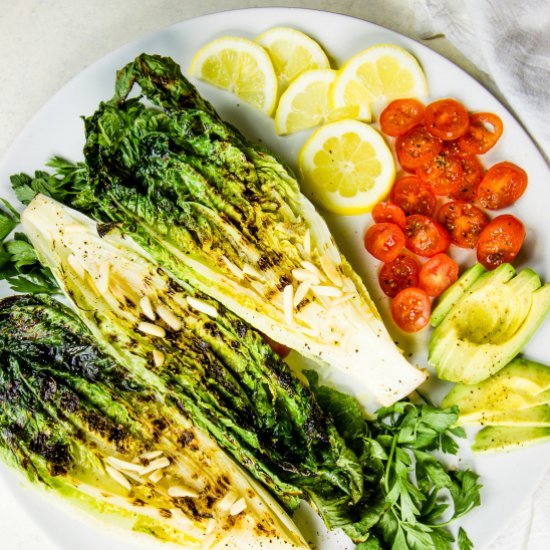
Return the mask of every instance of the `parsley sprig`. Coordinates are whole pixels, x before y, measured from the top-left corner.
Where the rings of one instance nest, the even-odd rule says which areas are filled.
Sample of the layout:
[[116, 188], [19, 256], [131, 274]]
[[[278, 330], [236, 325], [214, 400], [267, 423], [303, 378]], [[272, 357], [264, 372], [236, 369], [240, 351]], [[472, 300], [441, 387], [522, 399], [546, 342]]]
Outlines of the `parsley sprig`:
[[[454, 437], [464, 437], [464, 430], [454, 427], [457, 417], [457, 408], [440, 409], [429, 404], [418, 405], [405, 401], [401, 401], [388, 408], [379, 409], [371, 436], [378, 446], [377, 456], [384, 466], [383, 486], [384, 498], [384, 511], [380, 518], [380, 528], [385, 544], [381, 548], [421, 550], [429, 549], [446, 550], [452, 548], [453, 536], [445, 527], [480, 504], [480, 487], [477, 474], [472, 471], [448, 468], [439, 460], [434, 452], [456, 454], [459, 449]], [[461, 550], [467, 550], [473, 547], [464, 530], [459, 529], [457, 544]], [[387, 541], [393, 541], [392, 546], [387, 546]]]
[[350, 448], [354, 450], [363, 465], [364, 499], [355, 505], [355, 513], [339, 524], [357, 544], [357, 550], [451, 550], [455, 542], [460, 550], [470, 550], [473, 546], [464, 530], [460, 527], [456, 539], [447, 528], [451, 522], [463, 516], [480, 504], [480, 487], [477, 474], [472, 471], [447, 466], [443, 456], [457, 454], [459, 447], [455, 438], [465, 436], [463, 429], [455, 427], [458, 416], [458, 408], [439, 409], [425, 399], [423, 403], [400, 401], [389, 407], [379, 409], [373, 418], [365, 419], [359, 404], [353, 397], [318, 384], [318, 376], [309, 370], [306, 374], [311, 387], [323, 409], [330, 414], [338, 430]]
[[15, 232], [12, 238], [8, 239], [19, 223], [19, 214], [7, 201], [3, 200], [4, 209], [0, 209], [0, 279], [6, 280], [13, 291], [24, 293], [37, 293], [58, 294], [60, 290], [50, 270], [41, 264], [33, 247], [24, 233]]

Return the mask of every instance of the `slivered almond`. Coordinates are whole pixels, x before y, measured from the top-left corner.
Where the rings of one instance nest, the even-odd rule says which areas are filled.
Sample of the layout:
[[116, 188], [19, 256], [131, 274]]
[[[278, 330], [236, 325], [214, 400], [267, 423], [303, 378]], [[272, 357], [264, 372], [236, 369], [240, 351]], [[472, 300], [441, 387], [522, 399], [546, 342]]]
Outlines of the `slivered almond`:
[[134, 481], [139, 485], [144, 485], [146, 484], [146, 480], [140, 476], [135, 472], [129, 471], [124, 471], [123, 474], [128, 478]]
[[119, 484], [126, 488], [126, 489], [131, 490], [131, 485], [127, 478], [118, 470], [108, 465], [105, 465], [105, 469], [109, 476], [115, 481]]
[[186, 487], [180, 486], [170, 486], [167, 492], [170, 497], [176, 498], [189, 497], [194, 498], [198, 497], [198, 493], [195, 491]]
[[315, 274], [321, 280], [325, 280], [326, 278], [322, 272], [312, 263], [308, 261], [301, 261], [301, 264], [303, 268]]
[[264, 278], [263, 274], [250, 265], [248, 264], [244, 264], [243, 269], [242, 268], [243, 273], [252, 277], [262, 280], [264, 280]]
[[155, 470], [148, 478], [152, 483], [156, 484], [162, 479], [163, 475], [164, 475], [162, 470], [160, 468], [159, 470]]
[[153, 321], [156, 320], [156, 315], [150, 301], [149, 297], [145, 294], [140, 300], [139, 304], [144, 315], [148, 318]]
[[302, 281], [298, 286], [294, 295], [293, 303], [294, 307], [297, 307], [306, 295], [310, 289], [312, 284], [310, 281]]
[[312, 284], [319, 284], [320, 280], [318, 276], [310, 270], [297, 268], [292, 270], [292, 275], [295, 280], [301, 282], [308, 281]]
[[160, 337], [165, 337], [166, 333], [165, 329], [155, 324], [146, 322], [140, 322], [138, 326], [138, 330], [142, 332], [153, 336]]
[[343, 285], [342, 279], [336, 267], [332, 261], [327, 255], [323, 255], [320, 259], [320, 263], [322, 268], [324, 272], [328, 278], [335, 286], [340, 287]]
[[315, 286], [312, 286], [311, 289], [317, 296], [330, 297], [338, 298], [342, 296], [342, 290], [333, 286], [325, 285], [319, 285]]
[[243, 511], [247, 508], [247, 504], [245, 498], [241, 498], [235, 502], [230, 508], [229, 511], [229, 516], [233, 516], [237, 515]]
[[134, 471], [138, 472], [142, 469], [142, 465], [122, 460], [115, 457], [108, 456], [105, 460], [110, 466], [119, 470], [123, 470]]
[[155, 309], [158, 315], [169, 327], [175, 331], [180, 331], [183, 325], [182, 322], [169, 308], [162, 304], [161, 304]]
[[223, 513], [229, 510], [233, 504], [237, 501], [238, 497], [234, 492], [230, 491], [217, 503], [216, 509]]
[[155, 349], [154, 349], [152, 353], [153, 357], [153, 361], [156, 367], [161, 367], [165, 360], [165, 354], [159, 350]]
[[292, 285], [286, 285], [283, 290], [283, 309], [286, 321], [289, 324], [293, 324], [293, 314], [294, 310], [293, 301], [293, 295], [294, 293]]
[[243, 272], [239, 267], [229, 260], [226, 256], [222, 256], [222, 259], [227, 267], [238, 279], [242, 279], [244, 277], [244, 273]]
[[144, 476], [152, 472], [168, 467], [170, 464], [170, 460], [166, 457], [162, 457], [157, 459], [156, 459], [151, 462], [146, 466], [141, 468], [139, 472], [140, 475]]
[[151, 460], [157, 458], [163, 454], [163, 450], [154, 450], [156, 451], [151, 451], [143, 453], [138, 457], [145, 460]]
[[218, 312], [217, 312], [216, 308], [209, 304], [203, 301], [190, 296], [186, 297], [187, 302], [190, 307], [207, 315], [214, 318], [217, 317]]

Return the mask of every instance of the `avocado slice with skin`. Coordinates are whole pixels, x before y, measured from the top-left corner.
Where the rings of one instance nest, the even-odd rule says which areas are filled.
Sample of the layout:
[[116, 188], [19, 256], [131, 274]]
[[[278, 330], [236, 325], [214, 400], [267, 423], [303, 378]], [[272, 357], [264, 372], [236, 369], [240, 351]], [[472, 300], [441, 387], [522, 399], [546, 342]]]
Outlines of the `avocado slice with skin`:
[[459, 418], [458, 424], [463, 426], [468, 425], [497, 426], [535, 427], [546, 427], [550, 428], [550, 406], [546, 404], [519, 410], [511, 410], [493, 413], [487, 413], [483, 412], [479, 418], [471, 421], [468, 418], [464, 419]]
[[445, 291], [439, 298], [437, 304], [430, 317], [430, 323], [434, 328], [441, 322], [451, 309], [461, 297], [479, 278], [485, 271], [484, 267], [480, 263], [476, 263], [465, 271], [458, 280]]
[[537, 273], [527, 268], [517, 274], [511, 264], [503, 264], [493, 271], [481, 273], [469, 286], [462, 285], [463, 290], [458, 298], [454, 297], [451, 306], [445, 306], [446, 296], [433, 312], [438, 320], [437, 308], [441, 306], [445, 310], [430, 338], [428, 362], [436, 371], [439, 378], [466, 384], [475, 384], [487, 378], [502, 368], [520, 352], [540, 325], [550, 310], [550, 283], [542, 286]]
[[489, 378], [477, 384], [458, 384], [454, 386], [441, 402], [442, 407], [458, 406], [460, 411], [459, 423], [477, 423], [480, 417], [497, 413], [525, 409], [550, 402], [550, 367], [540, 363], [524, 358], [515, 358], [509, 364]]
[[477, 453], [486, 453], [516, 450], [544, 442], [550, 441], [550, 428], [536, 427], [506, 426], [488, 426], [479, 431], [475, 438], [472, 450]]

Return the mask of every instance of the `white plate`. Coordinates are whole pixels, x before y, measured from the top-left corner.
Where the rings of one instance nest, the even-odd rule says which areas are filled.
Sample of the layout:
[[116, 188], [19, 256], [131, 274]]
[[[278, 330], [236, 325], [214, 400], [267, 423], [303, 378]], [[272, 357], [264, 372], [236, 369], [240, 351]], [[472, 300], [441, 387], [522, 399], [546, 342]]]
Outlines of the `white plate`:
[[[9, 186], [9, 174], [43, 168], [47, 160], [55, 153], [76, 161], [82, 157], [83, 131], [81, 116], [92, 114], [99, 102], [112, 96], [115, 71], [142, 52], [169, 55], [180, 64], [185, 72], [195, 51], [211, 39], [230, 34], [251, 38], [273, 26], [289, 26], [300, 29], [319, 41], [332, 58], [334, 66], [338, 66], [351, 55], [373, 44], [391, 43], [403, 46], [419, 59], [427, 75], [431, 98], [455, 97], [472, 110], [493, 111], [504, 121], [505, 132], [498, 145], [483, 159], [486, 165], [501, 160], [510, 160], [522, 166], [529, 174], [529, 186], [525, 195], [510, 211], [517, 214], [526, 224], [527, 242], [516, 266], [530, 265], [546, 280], [550, 280], [550, 217], [544, 211], [550, 200], [550, 171], [536, 148], [518, 123], [491, 94], [472, 78], [447, 60], [418, 43], [391, 31], [358, 19], [324, 12], [299, 9], [274, 9], [268, 8], [225, 12], [182, 22], [119, 49], [88, 68], [56, 94], [33, 119], [10, 149], [0, 167], [0, 195], [12, 199], [13, 195]], [[460, 464], [469, 464], [480, 474], [483, 485], [482, 505], [460, 522], [479, 549], [492, 540], [537, 486], [550, 460], [550, 445], [541, 445], [524, 451], [487, 457], [473, 457], [465, 451]], [[101, 550], [126, 550], [138, 548], [163, 548], [159, 543], [136, 542], [115, 538], [79, 521], [66, 522], [65, 514], [34, 492], [22, 489], [14, 476], [2, 467], [0, 473], [35, 520], [62, 549]], [[275, 137], [272, 120], [256, 112], [229, 94], [199, 83], [199, 89], [215, 106], [224, 117], [236, 125], [252, 140], [259, 141], [275, 150], [291, 167], [295, 167], [297, 153], [307, 134], [284, 138]], [[371, 219], [367, 216], [347, 219], [332, 217], [328, 220], [347, 256], [362, 276], [382, 311], [387, 313], [387, 304], [377, 287], [375, 276], [377, 267], [362, 247], [362, 233]], [[526, 356], [550, 364], [547, 343], [550, 339], [550, 323], [547, 319], [525, 351]], [[415, 359], [425, 364], [426, 349], [413, 339], [395, 334], [401, 345], [413, 352]], [[343, 544], [340, 539], [321, 537], [320, 548], [343, 550]]]

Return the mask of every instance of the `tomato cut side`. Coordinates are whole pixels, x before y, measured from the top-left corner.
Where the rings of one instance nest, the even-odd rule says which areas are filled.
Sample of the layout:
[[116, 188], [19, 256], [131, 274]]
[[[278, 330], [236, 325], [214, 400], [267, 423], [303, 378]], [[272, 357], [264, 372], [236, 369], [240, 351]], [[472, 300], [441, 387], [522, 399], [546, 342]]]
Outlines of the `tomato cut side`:
[[469, 118], [469, 127], [465, 134], [458, 139], [458, 145], [460, 149], [466, 153], [475, 154], [483, 154], [490, 150], [496, 143], [502, 134], [503, 130], [503, 125], [501, 120], [496, 114], [480, 112], [471, 114]]
[[464, 135], [469, 126], [469, 116], [467, 111], [463, 105], [454, 99], [442, 99], [431, 103], [425, 108], [424, 122], [426, 129], [433, 135], [445, 141], [454, 140]]
[[463, 174], [462, 163], [459, 157], [451, 155], [442, 152], [435, 157], [416, 170], [416, 173], [421, 180], [426, 183], [431, 190], [436, 195], [448, 195], [460, 187], [463, 179]]
[[479, 237], [476, 249], [477, 259], [486, 269], [491, 270], [504, 263], [512, 262], [520, 250], [525, 238], [525, 229], [523, 223], [515, 217], [508, 214], [504, 214], [496, 217], [484, 228]]
[[485, 226], [489, 223], [489, 216], [476, 206], [464, 201], [449, 201], [440, 207], [437, 215], [437, 219], [449, 234], [452, 243], [462, 248], [475, 248], [480, 235]]
[[291, 350], [292, 349], [285, 345], [275, 341], [267, 335], [263, 333], [261, 334], [266, 343], [271, 347], [272, 351], [278, 355], [282, 358], [284, 358], [288, 356]]
[[384, 263], [381, 268], [379, 274], [379, 283], [382, 290], [386, 295], [393, 298], [403, 289], [418, 285], [420, 267], [418, 262], [411, 254], [399, 254], [395, 259], [390, 262]]
[[427, 260], [422, 266], [419, 275], [419, 286], [424, 289], [429, 296], [434, 297], [438, 296], [443, 292], [457, 280], [459, 270], [458, 265], [451, 257], [444, 253], [440, 253]]
[[441, 150], [443, 146], [442, 140], [429, 133], [424, 126], [417, 126], [397, 138], [395, 146], [398, 159], [403, 169], [412, 172], [434, 158]]
[[413, 98], [398, 99], [391, 102], [382, 112], [379, 119], [381, 130], [386, 134], [394, 137], [402, 135], [413, 128], [418, 125], [423, 121], [425, 108], [421, 102]]
[[484, 168], [477, 156], [470, 154], [458, 155], [462, 168], [462, 181], [455, 189], [451, 191], [450, 196], [455, 199], [471, 202], [475, 200], [478, 187], [484, 175]]
[[383, 262], [389, 262], [396, 258], [405, 246], [405, 236], [403, 230], [397, 225], [393, 223], [384, 222], [382, 223], [376, 223], [369, 227], [364, 236], [364, 242], [366, 250], [377, 259]]
[[387, 222], [394, 223], [404, 229], [406, 220], [406, 215], [403, 209], [396, 204], [384, 201], [384, 202], [377, 203], [372, 212], [373, 220], [378, 223], [383, 222]]
[[527, 173], [520, 167], [510, 162], [501, 162], [489, 168], [478, 187], [477, 192], [477, 201], [484, 207], [493, 210], [501, 209], [511, 205], [523, 195], [527, 186], [528, 178]]
[[424, 290], [417, 287], [409, 287], [398, 293], [393, 299], [391, 305], [391, 309], [392, 317], [399, 328], [406, 332], [417, 332], [423, 328], [428, 324], [430, 316], [431, 308], [430, 298]]
[[450, 239], [448, 234], [444, 227], [432, 218], [422, 215], [415, 214], [408, 217], [405, 228], [406, 244], [407, 249], [420, 256], [427, 257], [431, 257], [438, 253], [446, 251], [450, 244]]
[[420, 214], [428, 216], [432, 216], [435, 211], [437, 203], [437, 198], [429, 188], [416, 176], [404, 176], [395, 181], [391, 191], [391, 201], [402, 208], [406, 214]]

